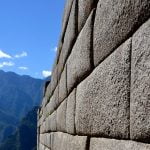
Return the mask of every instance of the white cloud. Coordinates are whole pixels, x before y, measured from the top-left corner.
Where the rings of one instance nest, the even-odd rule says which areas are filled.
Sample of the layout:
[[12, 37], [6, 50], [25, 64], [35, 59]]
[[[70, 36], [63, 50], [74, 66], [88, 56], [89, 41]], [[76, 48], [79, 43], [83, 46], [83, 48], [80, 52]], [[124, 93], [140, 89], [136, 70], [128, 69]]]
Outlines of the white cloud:
[[19, 69], [24, 70], [28, 70], [28, 67], [20, 66], [22, 67], [18, 67]]
[[58, 48], [56, 47], [55, 46], [54, 51], [57, 52]]
[[13, 58], [8, 54], [6, 53], [1, 50], [0, 51], [0, 58], [9, 58], [7, 59]]
[[9, 67], [16, 65], [12, 62], [11, 61], [7, 62], [4, 62], [0, 63], [0, 68], [2, 68], [6, 66], [10, 66]]
[[18, 58], [19, 58], [28, 56], [27, 52], [22, 52], [21, 54], [17, 54], [13, 57]]
[[51, 49], [51, 51], [56, 52], [57, 52], [57, 49], [59, 48], [55, 47]]
[[47, 71], [46, 70], [42, 71], [43, 78], [44, 76], [45, 78], [49, 76], [51, 76], [52, 72], [51, 74], [51, 71]]

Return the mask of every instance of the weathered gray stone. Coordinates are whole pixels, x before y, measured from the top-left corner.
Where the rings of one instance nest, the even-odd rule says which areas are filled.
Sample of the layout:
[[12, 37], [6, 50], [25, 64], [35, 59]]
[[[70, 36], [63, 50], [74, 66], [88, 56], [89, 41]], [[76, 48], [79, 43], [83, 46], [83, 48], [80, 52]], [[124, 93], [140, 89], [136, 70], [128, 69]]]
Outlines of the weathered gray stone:
[[44, 120], [40, 128], [40, 133], [42, 133], [42, 134], [46, 132], [47, 127], [46, 126], [46, 122]]
[[[46, 134], [41, 134], [40, 137], [40, 141], [43, 146], [44, 146], [44, 150], [48, 149], [49, 150], [50, 148], [50, 134], [48, 133], [44, 133]], [[39, 150], [41, 150], [40, 148]]]
[[78, 0], [78, 32], [80, 32], [84, 25], [87, 19], [91, 12], [91, 11], [94, 7], [94, 4], [98, 1], [96, 0]]
[[73, 2], [73, 0], [67, 0], [66, 3], [64, 13], [62, 24], [62, 28], [61, 41], [65, 40], [64, 39], [63, 40], [64, 36], [67, 26], [69, 19], [69, 17], [70, 15]]
[[47, 87], [45, 94], [46, 99], [47, 97], [47, 102], [48, 102], [52, 94], [51, 85], [51, 81]]
[[[56, 65], [56, 68], [55, 66], [53, 73], [52, 71], [51, 80], [51, 93], [53, 93], [58, 83], [58, 65]], [[50, 94], [50, 96], [51, 96], [51, 95]]]
[[149, 20], [144, 24], [142, 25], [138, 31], [134, 34], [132, 42], [132, 57], [131, 76], [131, 105], [130, 107], [131, 111], [130, 120], [131, 118], [130, 127], [130, 131], [131, 139], [136, 139], [146, 141], [147, 139], [150, 143], [150, 20]]
[[45, 141], [45, 145], [49, 148], [50, 148], [50, 133], [46, 133], [45, 137], [46, 135], [45, 139], [46, 137]]
[[74, 0], [73, 3], [70, 16], [69, 19], [68, 25], [66, 31], [64, 39], [64, 42], [62, 47], [62, 51], [61, 51], [59, 60], [58, 65], [59, 66], [58, 69], [58, 74], [60, 74], [63, 70], [65, 63], [72, 49], [74, 42], [76, 38], [77, 32], [76, 34], [77, 30], [77, 0]]
[[66, 75], [67, 77], [67, 65], [65, 65], [63, 72], [62, 72], [59, 84], [59, 103], [61, 103], [67, 96], [67, 80], [66, 82], [67, 78]]
[[46, 90], [47, 88], [50, 83], [50, 81], [46, 81], [44, 86], [43, 89], [43, 94], [45, 97]]
[[54, 134], [54, 138], [52, 150], [85, 150], [86, 147], [86, 143], [87, 137], [83, 136], [82, 137], [78, 136], [74, 136], [64, 133], [57, 132], [55, 133]]
[[58, 86], [57, 86], [54, 92], [54, 93], [46, 107], [45, 108], [46, 114], [45, 118], [46, 117], [49, 115], [51, 115], [58, 106], [59, 104], [59, 98], [58, 94], [59, 96], [59, 91], [57, 90], [59, 90]]
[[54, 133], [57, 129], [56, 126], [57, 128], [56, 120], [57, 114], [56, 116], [56, 111], [54, 111], [47, 119], [48, 123], [47, 121], [48, 125], [48, 131], [53, 131]]
[[66, 111], [67, 103], [67, 99], [65, 99], [60, 105], [57, 110], [57, 131], [59, 131], [66, 132]]
[[39, 124], [40, 127], [44, 121], [44, 116], [42, 114], [42, 116], [39, 120], [38, 124]]
[[40, 145], [39, 150], [45, 150], [45, 146], [41, 144]]
[[105, 58], [119, 45], [128, 37], [144, 22], [150, 17], [150, 0], [103, 0], [99, 0], [96, 15], [94, 29], [94, 63], [96, 67], [104, 58]]
[[93, 10], [89, 17], [85, 25], [80, 33], [72, 50], [71, 54], [68, 59], [67, 62], [67, 84], [68, 92], [70, 92], [78, 82], [80, 82], [85, 76], [92, 68], [91, 56], [92, 57], [93, 57], [91, 54], [91, 44], [92, 36], [93, 20], [94, 12]]
[[51, 132], [50, 134], [49, 132], [50, 138], [50, 149], [53, 150], [54, 146], [54, 136], [55, 132]]
[[86, 78], [83, 82], [81, 82], [77, 88], [76, 101], [76, 119], [75, 117], [76, 125], [76, 130], [77, 134], [90, 135], [106, 136], [118, 138], [129, 138], [129, 108], [130, 74], [130, 57], [131, 39], [129, 39], [105, 60], [94, 70], [90, 76]]
[[90, 150], [150, 150], [150, 144], [146, 144], [137, 142], [122, 140], [109, 139], [99, 138], [91, 138], [90, 143]]
[[44, 134], [40, 134], [40, 143], [44, 145], [45, 141], [45, 135]]
[[74, 134], [75, 134], [75, 108], [76, 102], [75, 101], [76, 93], [76, 89], [74, 89], [68, 97], [67, 101], [67, 105], [66, 118], [66, 129], [67, 133]]

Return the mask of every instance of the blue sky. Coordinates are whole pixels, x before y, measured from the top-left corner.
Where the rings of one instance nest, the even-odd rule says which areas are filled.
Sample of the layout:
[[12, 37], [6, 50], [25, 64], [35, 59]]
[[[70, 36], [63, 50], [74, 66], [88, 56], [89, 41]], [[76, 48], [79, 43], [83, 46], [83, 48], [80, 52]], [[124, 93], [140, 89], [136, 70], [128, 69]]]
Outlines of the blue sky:
[[65, 0], [0, 0], [0, 69], [6, 71], [12, 71], [22, 75], [24, 74], [29, 75], [33, 77], [39, 78], [43, 78], [43, 74], [45, 76], [51, 71], [54, 60], [56, 54], [56, 50], [61, 30], [62, 19], [65, 2]]

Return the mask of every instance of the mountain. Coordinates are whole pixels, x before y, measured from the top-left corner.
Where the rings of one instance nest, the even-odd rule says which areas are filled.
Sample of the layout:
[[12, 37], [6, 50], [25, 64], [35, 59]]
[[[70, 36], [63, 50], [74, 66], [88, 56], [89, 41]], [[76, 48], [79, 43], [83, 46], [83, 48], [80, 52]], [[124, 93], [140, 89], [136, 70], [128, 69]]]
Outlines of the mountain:
[[22, 76], [15, 74], [17, 73], [9, 72], [5, 72], [1, 70], [0, 71], [0, 143], [3, 141], [10, 135], [16, 131], [16, 128], [19, 124], [20, 120], [32, 109], [36, 106], [39, 106], [40, 102], [41, 102], [43, 89], [44, 80], [39, 79], [35, 79], [29, 76], [24, 75]]
[[36, 149], [37, 133], [37, 111], [38, 107], [36, 107], [26, 115], [27, 116], [23, 118], [16, 132], [12, 135], [7, 138], [4, 143], [0, 146], [0, 150], [34, 150]]

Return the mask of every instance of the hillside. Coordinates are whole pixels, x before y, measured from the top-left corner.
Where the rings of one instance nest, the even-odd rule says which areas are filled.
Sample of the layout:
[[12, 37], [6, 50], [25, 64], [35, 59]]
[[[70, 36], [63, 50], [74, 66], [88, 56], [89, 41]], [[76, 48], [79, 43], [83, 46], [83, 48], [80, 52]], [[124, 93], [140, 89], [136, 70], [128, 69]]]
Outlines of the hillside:
[[29, 76], [21, 76], [16, 74], [12, 72], [8, 72], [0, 71], [0, 143], [5, 140], [5, 138], [12, 134], [16, 129], [20, 120], [35, 106], [39, 106], [40, 101], [41, 101], [43, 85], [44, 81], [40, 79], [35, 79]]
[[37, 111], [38, 107], [33, 108], [26, 116], [26, 117], [23, 118], [16, 132], [12, 135], [8, 137], [5, 141], [0, 147], [1, 150], [31, 150], [36, 149], [36, 139], [37, 135], [36, 131], [37, 123]]

